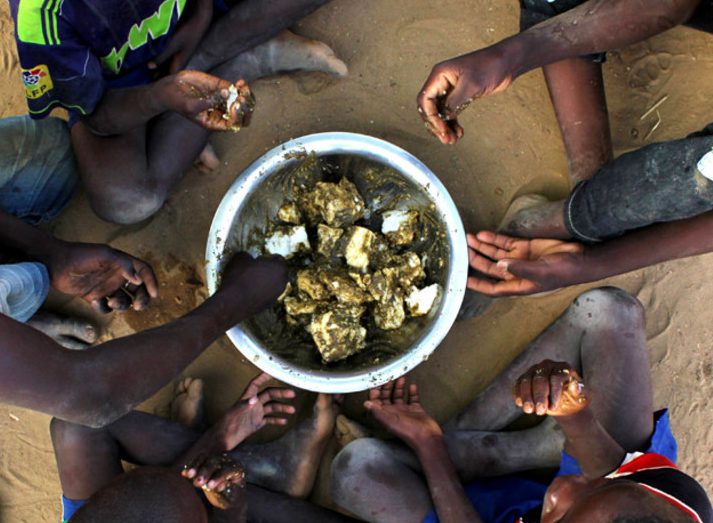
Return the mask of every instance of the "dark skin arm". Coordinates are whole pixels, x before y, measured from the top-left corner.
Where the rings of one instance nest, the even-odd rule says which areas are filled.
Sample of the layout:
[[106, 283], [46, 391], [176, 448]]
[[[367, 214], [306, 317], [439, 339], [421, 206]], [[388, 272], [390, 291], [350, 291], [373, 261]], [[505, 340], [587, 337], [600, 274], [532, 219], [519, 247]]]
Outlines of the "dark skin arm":
[[443, 442], [443, 433], [437, 422], [427, 414], [421, 405], [416, 384], [407, 385], [405, 378], [400, 378], [394, 382], [390, 382], [377, 389], [372, 389], [364, 405], [385, 428], [405, 442], [416, 454], [422, 466], [439, 519], [445, 523], [477, 523], [481, 521], [465, 494], [454, 465]]
[[581, 5], [489, 47], [437, 64], [426, 81], [418, 96], [419, 111], [427, 127], [445, 144], [455, 143], [464, 134], [456, 116], [474, 99], [505, 90], [517, 77], [531, 70], [566, 59], [619, 48], [638, 42], [685, 22], [699, 4], [699, 0], [590, 0]]
[[468, 287], [478, 292], [493, 296], [525, 295], [603, 279], [666, 261], [684, 258], [713, 251], [713, 211], [689, 219], [657, 224], [629, 233], [621, 237], [590, 246], [576, 243], [542, 239], [530, 240], [515, 238], [486, 231], [468, 237], [470, 266], [496, 280], [492, 282], [473, 277], [469, 278]]
[[164, 326], [108, 342], [84, 351], [68, 351], [38, 331], [0, 314], [0, 352], [3, 356], [3, 364], [0, 368], [0, 402], [32, 409], [69, 421], [95, 427], [103, 426], [119, 418], [165, 385], [228, 329], [272, 303], [282, 292], [286, 283], [286, 270], [282, 261], [275, 259], [254, 259], [241, 253], [227, 265], [220, 290], [191, 313]]
[[158, 287], [155, 275], [148, 264], [127, 254], [104, 245], [77, 243], [63, 241], [0, 210], [0, 244], [32, 260], [39, 261], [47, 267], [53, 288], [63, 293], [80, 297], [91, 304], [98, 311], [122, 310], [132, 307], [136, 310], [142, 310], [149, 304], [150, 298], [157, 297]]
[[[81, 119], [93, 133], [103, 136], [120, 134], [145, 124], [155, 117], [167, 111], [175, 112], [211, 131], [225, 131], [237, 127], [247, 126], [250, 117], [237, 109], [237, 104], [233, 104], [229, 109], [225, 107], [229, 94], [230, 83], [217, 77], [197, 71], [180, 71], [148, 85], [121, 89], [112, 89], [107, 91], [92, 114]], [[234, 84], [240, 94], [238, 101], [244, 107], [255, 105], [250, 100], [252, 96], [246, 83], [241, 80]]]
[[520, 377], [513, 386], [513, 397], [516, 405], [528, 414], [534, 413], [540, 416], [550, 415], [555, 418], [566, 438], [565, 450], [577, 460], [585, 477], [592, 478], [602, 477], [618, 467], [626, 455], [625, 451], [596, 419], [589, 405], [590, 399], [582, 379], [568, 363], [546, 360], [533, 366]]

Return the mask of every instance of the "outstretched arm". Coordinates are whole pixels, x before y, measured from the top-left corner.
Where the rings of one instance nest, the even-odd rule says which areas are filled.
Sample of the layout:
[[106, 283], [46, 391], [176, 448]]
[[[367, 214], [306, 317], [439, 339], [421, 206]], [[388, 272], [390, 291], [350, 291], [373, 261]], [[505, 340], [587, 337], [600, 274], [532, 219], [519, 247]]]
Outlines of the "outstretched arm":
[[468, 236], [470, 260], [471, 267], [489, 276], [492, 280], [475, 277], [469, 278], [468, 286], [473, 290], [492, 296], [526, 295], [599, 280], [670, 260], [679, 259], [713, 251], [713, 210], [692, 218], [653, 225], [595, 245], [585, 246], [580, 244], [555, 240], [525, 240], [485, 231]]
[[453, 463], [443, 441], [443, 433], [437, 422], [425, 412], [420, 403], [417, 384], [407, 386], [406, 379], [402, 377], [379, 388], [370, 390], [369, 398], [364, 405], [385, 428], [405, 442], [416, 454], [422, 466], [439, 519], [445, 523], [477, 523], [481, 520], [466, 496]]
[[211, 343], [233, 326], [273, 302], [285, 287], [286, 273], [283, 263], [274, 259], [254, 260], [247, 255], [237, 255], [226, 268], [221, 289], [194, 311], [164, 326], [102, 344], [83, 351], [67, 351], [38, 331], [0, 315], [0, 352], [4, 358], [0, 369], [0, 401], [40, 411], [68, 421], [96, 427], [110, 423], [128, 412], [175, 377]]
[[419, 110], [427, 126], [444, 143], [455, 143], [463, 132], [457, 121], [457, 115], [473, 99], [504, 90], [514, 79], [527, 71], [569, 58], [620, 48], [660, 33], [686, 21], [697, 6], [700, 0], [589, 0], [581, 5], [527, 30], [486, 48], [437, 64], [426, 81], [418, 97]]

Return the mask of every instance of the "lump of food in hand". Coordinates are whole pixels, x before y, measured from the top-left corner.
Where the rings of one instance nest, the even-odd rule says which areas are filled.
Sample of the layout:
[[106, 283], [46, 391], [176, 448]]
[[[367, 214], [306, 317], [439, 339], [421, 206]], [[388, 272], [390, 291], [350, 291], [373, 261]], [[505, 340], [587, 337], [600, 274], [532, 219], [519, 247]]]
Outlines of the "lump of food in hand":
[[297, 226], [278, 226], [265, 240], [265, 251], [270, 254], [283, 256], [288, 259], [299, 252], [309, 252], [311, 248], [305, 227], [301, 225]]
[[300, 225], [302, 222], [302, 218], [301, 213], [298, 206], [293, 202], [286, 202], [279, 209], [277, 215], [279, 220], [286, 223], [296, 225]]
[[361, 271], [366, 271], [369, 265], [369, 259], [374, 247], [376, 239], [376, 235], [370, 230], [366, 228], [358, 226], [353, 226], [348, 229], [347, 234], [347, 239], [345, 250], [345, 257], [347, 265]]
[[334, 362], [348, 357], [363, 349], [366, 344], [366, 330], [359, 322], [364, 309], [360, 307], [352, 308], [338, 308], [319, 314], [314, 315], [308, 329], [322, 357], [325, 362]]
[[432, 309], [441, 295], [441, 286], [435, 283], [422, 289], [413, 286], [410, 293], [405, 298], [406, 305], [412, 317], [426, 316]]
[[304, 208], [308, 209], [307, 214], [313, 218], [317, 212], [326, 224], [333, 227], [341, 227], [353, 224], [364, 217], [365, 204], [355, 185], [346, 178], [342, 178], [338, 184], [326, 182], [318, 182], [312, 191], [303, 195], [300, 202]]
[[329, 258], [343, 255], [339, 250], [340, 240], [344, 233], [343, 229], [331, 227], [320, 223], [317, 227], [317, 235], [318, 241], [317, 252], [324, 257]]
[[232, 111], [236, 112], [237, 119], [230, 129], [235, 132], [239, 132], [246, 115], [253, 112], [256, 101], [248, 86], [242, 80], [228, 88], [228, 96], [225, 101], [225, 105], [222, 116], [223, 120], [230, 120]]
[[394, 245], [401, 246], [410, 245], [413, 241], [417, 229], [419, 213], [416, 211], [412, 211], [399, 209], [397, 210], [387, 211], [382, 214], [383, 221], [381, 231], [387, 238], [390, 243]]
[[377, 326], [383, 330], [392, 330], [397, 329], [402, 326], [406, 318], [403, 303], [403, 299], [397, 295], [390, 295], [387, 299], [382, 302], [377, 303], [374, 309], [374, 319]]

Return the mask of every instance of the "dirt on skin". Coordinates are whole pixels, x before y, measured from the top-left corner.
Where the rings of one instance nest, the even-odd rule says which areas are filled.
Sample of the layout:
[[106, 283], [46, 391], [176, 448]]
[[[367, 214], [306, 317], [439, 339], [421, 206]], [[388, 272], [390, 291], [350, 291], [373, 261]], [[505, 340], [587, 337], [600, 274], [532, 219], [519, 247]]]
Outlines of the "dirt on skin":
[[[534, 71], [517, 80], [507, 92], [474, 103], [460, 117], [467, 134], [456, 147], [442, 146], [426, 133], [415, 110], [415, 96], [434, 63], [496, 42], [518, 30], [518, 2], [395, 0], [388, 2], [335, 0], [294, 28], [298, 33], [327, 42], [350, 67], [350, 76], [340, 82], [320, 75], [281, 76], [253, 83], [258, 104], [251, 126], [237, 134], [214, 135], [212, 142], [224, 165], [211, 175], [190, 171], [158, 215], [146, 223], [128, 228], [107, 224], [94, 217], [84, 197], [80, 195], [50, 228], [63, 239], [110, 243], [153, 262], [162, 281], [161, 298], [148, 313], [116, 315], [97, 319], [105, 328], [104, 339], [161, 324], [192, 308], [205, 297], [203, 270], [205, 244], [212, 216], [227, 187], [247, 165], [268, 149], [291, 138], [314, 132], [335, 130], [360, 132], [383, 138], [417, 154], [441, 178], [455, 200], [469, 231], [495, 226], [514, 196], [536, 191], [553, 198], [565, 195], [568, 188], [563, 148], [541, 73]], [[678, 436], [680, 465], [713, 492], [713, 432], [709, 399], [713, 391], [711, 304], [713, 299], [713, 254], [665, 264], [608, 281], [638, 296], [646, 308], [656, 407], [669, 406], [674, 430]], [[604, 69], [615, 144], [618, 154], [654, 141], [681, 137], [713, 121], [713, 37], [683, 27], [609, 55]], [[443, 419], [461, 408], [570, 303], [585, 286], [544, 297], [501, 300], [485, 316], [456, 325], [432, 358], [411, 373], [422, 384], [425, 407]], [[60, 489], [49, 436], [47, 416], [4, 405], [0, 411], [0, 521], [57, 522], [60, 516]], [[210, 348], [184, 372], [206, 381], [207, 418], [214, 419], [232, 404], [246, 382], [257, 372], [224, 337]], [[7, 2], [0, 5], [0, 117], [26, 112]], [[54, 296], [53, 305], [89, 317], [92, 312], [82, 302]], [[169, 386], [144, 406], [148, 410], [166, 414], [171, 395]], [[351, 395], [344, 409], [355, 418], [364, 395]], [[326, 500], [323, 480], [314, 497]], [[648, 116], [640, 117], [665, 97], [664, 102]]]

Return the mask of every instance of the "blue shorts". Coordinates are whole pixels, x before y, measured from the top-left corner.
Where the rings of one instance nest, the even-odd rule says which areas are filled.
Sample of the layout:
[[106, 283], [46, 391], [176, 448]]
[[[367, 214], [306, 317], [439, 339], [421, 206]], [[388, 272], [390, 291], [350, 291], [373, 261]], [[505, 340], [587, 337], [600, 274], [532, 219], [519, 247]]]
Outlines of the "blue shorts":
[[[542, 505], [544, 496], [549, 484], [525, 478], [521, 475], [514, 474], [500, 477], [479, 480], [464, 486], [465, 493], [484, 523], [512, 523], [525, 514]], [[670, 426], [668, 411], [665, 409], [654, 414], [655, 426], [648, 447], [639, 451], [644, 452], [653, 452], [663, 455], [675, 463], [677, 455], [677, 445]], [[565, 475], [578, 475], [582, 472], [574, 458], [563, 452], [560, 467], [554, 477]], [[424, 519], [424, 523], [437, 523], [439, 520], [434, 510]]]
[[[70, 142], [68, 129], [65, 122], [56, 118], [33, 120], [27, 116], [0, 119], [0, 209], [31, 224], [44, 222], [56, 217], [73, 196], [79, 181]], [[37, 262], [0, 265], [0, 312], [22, 322], [32, 317], [45, 300], [49, 289], [49, 276], [46, 268]]]

